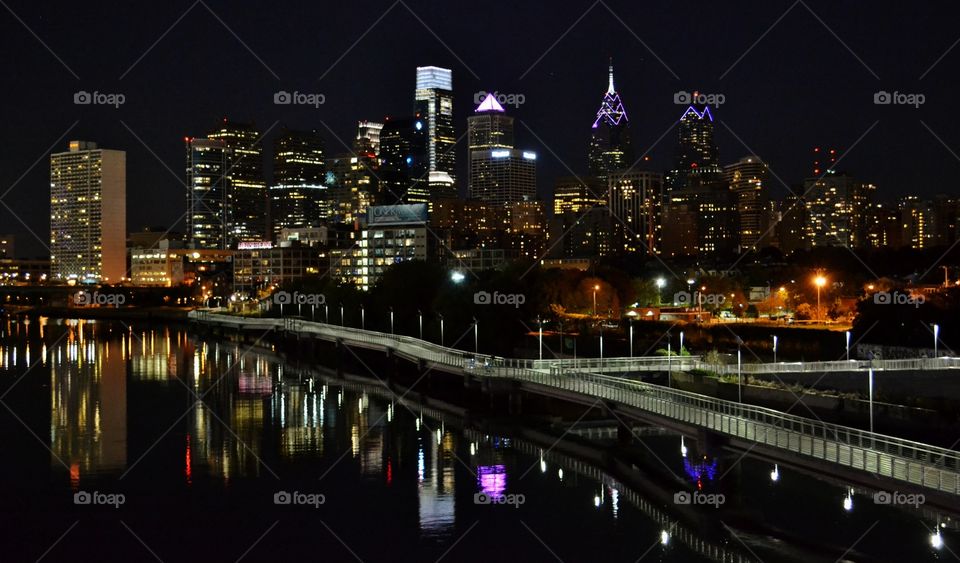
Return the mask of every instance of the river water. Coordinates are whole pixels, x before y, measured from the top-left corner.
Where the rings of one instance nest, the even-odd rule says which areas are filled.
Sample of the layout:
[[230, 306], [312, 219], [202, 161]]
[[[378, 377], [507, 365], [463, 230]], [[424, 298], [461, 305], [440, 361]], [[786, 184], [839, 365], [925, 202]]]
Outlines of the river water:
[[[665, 561], [951, 561], [960, 543], [955, 520], [927, 506], [891, 506], [874, 502], [877, 489], [867, 490], [732, 451], [701, 457], [692, 438], [654, 428], [637, 429], [651, 464], [614, 477], [566, 447], [579, 431], [572, 420], [568, 440], [539, 439], [523, 433], [489, 436], [453, 416], [392, 395], [369, 373], [367, 384], [286, 365], [267, 347], [252, 349], [235, 343], [200, 340], [185, 327], [44, 319], [0, 319], [0, 434], [3, 438], [1, 561]], [[600, 438], [588, 447], [605, 448], [613, 442]], [[923, 499], [892, 495], [895, 502], [918, 502]], [[676, 482], [646, 476], [667, 474]]]

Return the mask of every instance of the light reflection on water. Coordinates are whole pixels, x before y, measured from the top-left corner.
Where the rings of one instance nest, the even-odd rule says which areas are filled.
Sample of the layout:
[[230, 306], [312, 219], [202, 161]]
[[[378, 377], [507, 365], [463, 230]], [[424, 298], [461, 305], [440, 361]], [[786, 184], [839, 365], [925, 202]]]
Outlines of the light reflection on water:
[[[559, 487], [552, 493], [573, 499], [560, 515], [579, 519], [585, 510], [598, 510], [609, 515], [611, 524], [633, 510], [618, 485], [600, 480], [581, 482], [573, 469], [533, 456], [519, 461], [510, 439], [493, 436], [473, 441], [435, 421], [378, 397], [302, 378], [269, 354], [252, 352], [236, 344], [194, 341], [181, 329], [134, 330], [126, 325], [40, 319], [31, 325], [6, 322], [0, 329], [0, 374], [43, 376], [43, 392], [49, 400], [49, 466], [72, 490], [106, 477], [115, 477], [136, 466], [135, 474], [156, 471], [158, 480], [167, 477], [161, 470], [169, 452], [174, 452], [178, 483], [187, 489], [216, 485], [224, 489], [240, 481], [268, 481], [274, 471], [281, 473], [292, 467], [331, 467], [342, 461], [359, 481], [349, 486], [384, 488], [391, 492], [415, 491], [417, 527], [420, 538], [438, 543], [458, 537], [475, 492], [498, 496], [530, 483], [518, 481], [532, 467], [531, 475]], [[699, 486], [716, 478], [718, 459], [686, 458], [670, 440], [670, 452], [660, 454], [674, 462], [676, 472]], [[870, 508], [865, 499], [844, 488], [843, 497], [833, 508], [849, 514]], [[335, 489], [348, 477], [330, 477]], [[765, 478], [764, 487], [788, 487]], [[571, 491], [581, 486], [586, 490], [580, 500]], [[163, 444], [151, 450], [169, 428], [170, 432]]]

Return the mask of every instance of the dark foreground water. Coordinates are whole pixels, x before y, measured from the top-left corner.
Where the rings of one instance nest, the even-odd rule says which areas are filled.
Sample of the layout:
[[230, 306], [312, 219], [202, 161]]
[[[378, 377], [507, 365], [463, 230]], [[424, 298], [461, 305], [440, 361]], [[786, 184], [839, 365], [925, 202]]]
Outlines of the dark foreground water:
[[[664, 486], [662, 478], [627, 486], [593, 466], [563, 454], [564, 445], [506, 436], [490, 436], [462, 427], [460, 421], [391, 397], [383, 388], [307, 376], [279, 363], [272, 354], [227, 343], [197, 341], [183, 328], [40, 319], [27, 323], [0, 318], [0, 452], [0, 561], [609, 561], [951, 561], [960, 543], [955, 521], [929, 508], [876, 505], [872, 490], [853, 489], [833, 481], [732, 452], [705, 459], [693, 454], [693, 437], [685, 438], [689, 456], [682, 455], [680, 435], [642, 428], [653, 467], [639, 468], [638, 475], [669, 473], [676, 481]], [[688, 506], [675, 493], [701, 491]]]

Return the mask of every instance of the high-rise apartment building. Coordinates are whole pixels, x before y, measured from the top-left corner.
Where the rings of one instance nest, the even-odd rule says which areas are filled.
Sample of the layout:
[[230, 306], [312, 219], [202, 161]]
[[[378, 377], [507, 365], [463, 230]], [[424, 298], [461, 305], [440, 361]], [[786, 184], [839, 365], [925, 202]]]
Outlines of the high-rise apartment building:
[[735, 163], [724, 166], [725, 179], [735, 201], [738, 223], [738, 243], [741, 252], [764, 246], [767, 241], [760, 241], [769, 229], [768, 219], [769, 190], [768, 183], [769, 170], [767, 164], [754, 154], [742, 158]]
[[814, 247], [825, 246], [842, 246], [856, 248], [866, 246], [866, 212], [873, 194], [877, 190], [875, 185], [859, 181], [847, 174], [828, 170], [822, 177], [806, 179], [804, 186], [804, 191], [809, 217], [807, 230], [809, 243]]
[[101, 149], [93, 142], [70, 140], [68, 152], [52, 153], [50, 163], [51, 239], [51, 276], [53, 280], [66, 281], [119, 283], [126, 275], [126, 152], [117, 150]]
[[608, 179], [607, 205], [613, 218], [615, 248], [617, 253], [640, 253], [651, 255], [660, 253], [662, 229], [661, 221], [663, 206], [663, 177], [661, 173], [641, 170], [625, 170], [612, 172]]

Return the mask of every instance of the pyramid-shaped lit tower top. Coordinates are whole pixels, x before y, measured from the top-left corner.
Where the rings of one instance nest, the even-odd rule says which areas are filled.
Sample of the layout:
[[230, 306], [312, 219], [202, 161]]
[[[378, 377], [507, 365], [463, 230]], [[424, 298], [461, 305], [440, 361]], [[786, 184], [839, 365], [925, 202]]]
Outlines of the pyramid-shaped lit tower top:
[[499, 112], [505, 112], [505, 110], [492, 93], [488, 93], [480, 104], [474, 111], [477, 112], [488, 112], [492, 111]]
[[595, 121], [592, 127], [597, 129], [601, 121], [611, 126], [617, 126], [624, 122], [628, 122], [629, 120], [619, 95], [615, 89], [613, 71], [612, 59], [609, 68], [609, 76], [608, 89], [604, 96], [601, 106], [597, 113]]

